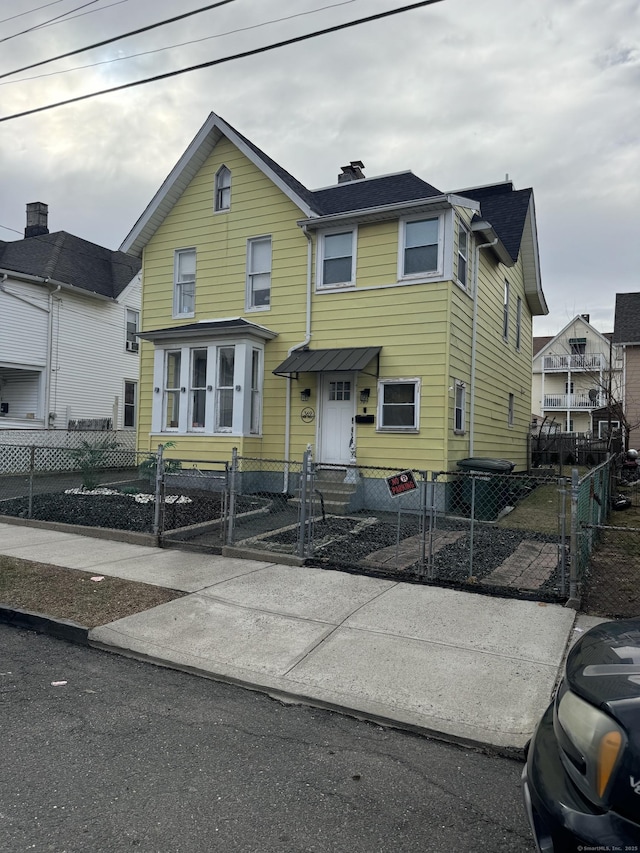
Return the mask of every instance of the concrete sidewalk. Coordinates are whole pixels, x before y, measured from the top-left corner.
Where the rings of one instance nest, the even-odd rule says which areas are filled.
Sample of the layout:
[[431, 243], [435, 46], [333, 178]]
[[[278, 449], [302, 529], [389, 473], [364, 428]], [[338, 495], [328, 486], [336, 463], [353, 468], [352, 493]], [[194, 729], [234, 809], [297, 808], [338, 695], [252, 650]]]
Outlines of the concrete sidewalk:
[[378, 579], [309, 567], [297, 567], [143, 546], [18, 525], [0, 524], [0, 553], [180, 590], [189, 595], [89, 631], [90, 644], [255, 688], [288, 701], [301, 701], [350, 713], [384, 723], [397, 724], [456, 741], [508, 750], [522, 750], [550, 698], [568, 644], [589, 622], [574, 630], [575, 611], [555, 605], [501, 598]]

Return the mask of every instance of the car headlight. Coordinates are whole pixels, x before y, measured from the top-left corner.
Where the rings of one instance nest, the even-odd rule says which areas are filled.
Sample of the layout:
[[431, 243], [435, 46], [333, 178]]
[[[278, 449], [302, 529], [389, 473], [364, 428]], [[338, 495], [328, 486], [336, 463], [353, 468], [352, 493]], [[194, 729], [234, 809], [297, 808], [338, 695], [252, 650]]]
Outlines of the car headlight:
[[570, 777], [585, 797], [599, 806], [605, 806], [615, 771], [620, 762], [627, 742], [624, 730], [609, 716], [568, 689], [563, 684], [556, 699], [554, 714], [554, 727], [560, 747], [561, 760]]

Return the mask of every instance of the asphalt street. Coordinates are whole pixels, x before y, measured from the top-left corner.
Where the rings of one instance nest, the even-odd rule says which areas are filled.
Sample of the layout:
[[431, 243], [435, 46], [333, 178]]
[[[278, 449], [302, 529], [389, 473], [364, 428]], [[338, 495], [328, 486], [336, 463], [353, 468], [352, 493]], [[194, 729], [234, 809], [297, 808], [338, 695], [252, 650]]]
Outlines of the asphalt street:
[[307, 707], [284, 705], [257, 693], [0, 625], [0, 821], [0, 850], [69, 853], [143, 851], [147, 853], [235, 853], [343, 853], [418, 853], [508, 853], [534, 851], [521, 801], [520, 763], [452, 746]]

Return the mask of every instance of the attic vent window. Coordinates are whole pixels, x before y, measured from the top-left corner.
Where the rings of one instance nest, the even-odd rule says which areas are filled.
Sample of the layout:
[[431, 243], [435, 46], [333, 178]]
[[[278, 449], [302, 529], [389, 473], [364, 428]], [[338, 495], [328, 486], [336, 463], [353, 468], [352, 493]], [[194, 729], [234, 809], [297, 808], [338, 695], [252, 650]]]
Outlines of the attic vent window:
[[231, 187], [231, 171], [223, 164], [218, 171], [215, 178], [214, 203], [214, 208], [215, 212], [222, 211], [230, 210]]

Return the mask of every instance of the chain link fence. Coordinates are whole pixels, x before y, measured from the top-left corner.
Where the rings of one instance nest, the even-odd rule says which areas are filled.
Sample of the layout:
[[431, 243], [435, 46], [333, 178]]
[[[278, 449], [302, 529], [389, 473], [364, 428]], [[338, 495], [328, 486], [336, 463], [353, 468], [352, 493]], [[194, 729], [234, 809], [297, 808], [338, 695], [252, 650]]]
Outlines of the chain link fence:
[[581, 598], [583, 610], [608, 617], [640, 613], [640, 481], [623, 479], [612, 459], [580, 477], [576, 468], [569, 479], [544, 470], [533, 474], [466, 471], [442, 472], [381, 467], [317, 465], [308, 451], [298, 462], [240, 456], [234, 451], [231, 461], [171, 459], [161, 446], [156, 453], [141, 453], [114, 446], [106, 438], [72, 447], [39, 447], [31, 445], [0, 445], [0, 515], [155, 534], [161, 544], [218, 552], [227, 544], [277, 561], [282, 554], [318, 566], [507, 595], [558, 601]]
[[606, 618], [626, 618], [640, 616], [640, 469], [618, 456], [610, 460], [607, 469], [592, 471], [575, 484], [578, 522], [578, 543], [575, 549], [577, 564], [576, 570], [581, 598], [581, 608], [586, 612]]

